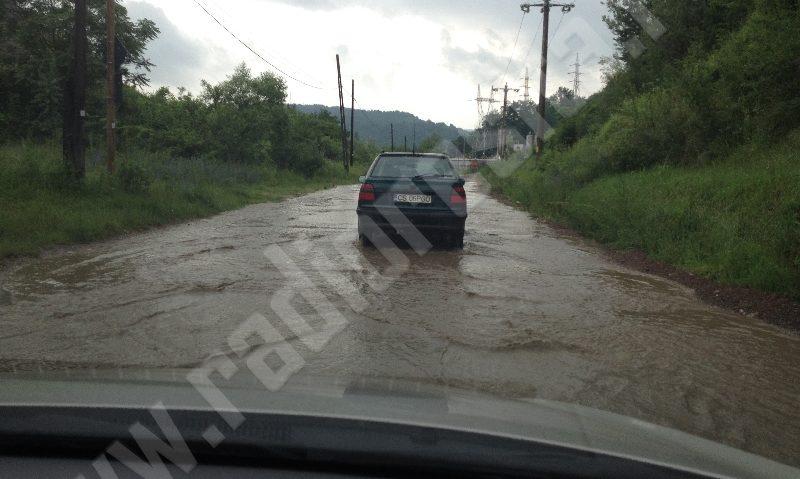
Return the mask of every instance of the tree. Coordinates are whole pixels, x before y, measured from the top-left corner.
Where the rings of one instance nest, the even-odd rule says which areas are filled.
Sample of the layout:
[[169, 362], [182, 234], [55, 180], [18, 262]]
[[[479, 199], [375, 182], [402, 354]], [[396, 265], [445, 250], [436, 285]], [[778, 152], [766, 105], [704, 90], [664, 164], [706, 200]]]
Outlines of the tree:
[[254, 78], [246, 64], [241, 64], [226, 80], [216, 85], [212, 85], [205, 81], [202, 82], [203, 91], [200, 98], [208, 110], [206, 117], [210, 134], [209, 143], [209, 153], [225, 161], [230, 161], [264, 163], [272, 160], [279, 166], [284, 167], [289, 165], [288, 132], [288, 114], [284, 106], [286, 95], [286, 86], [283, 80], [270, 73], [264, 73]]
[[[72, 54], [70, 46], [74, 17], [73, 2], [66, 0], [4, 0], [0, 4], [0, 112], [0, 141], [21, 138], [52, 138], [60, 132], [63, 90]], [[129, 19], [124, 6], [117, 6], [117, 29], [118, 37], [127, 50], [127, 60], [122, 70], [124, 81], [135, 88], [148, 84], [147, 72], [153, 65], [144, 55], [148, 43], [158, 35], [158, 29], [152, 21], [145, 19], [134, 22]], [[88, 76], [87, 113], [92, 117], [102, 116], [104, 95], [105, 15], [105, 0], [89, 0], [88, 5]]]
[[[606, 0], [609, 13], [602, 18], [613, 33], [617, 50], [613, 57], [625, 65], [631, 82], [638, 92], [647, 90], [663, 80], [673, 78], [679, 73], [681, 61], [694, 49], [707, 52], [719, 46], [728, 34], [742, 24], [758, 3], [751, 0], [714, 0], [692, 1], [657, 0]], [[628, 48], [634, 41], [639, 42], [644, 50]]]
[[171, 155], [184, 158], [197, 158], [206, 153], [208, 139], [210, 134], [206, 120], [206, 107], [200, 100], [184, 89], [179, 89], [176, 96], [167, 88], [163, 87], [151, 94], [145, 94], [126, 86], [126, 102], [120, 114], [124, 120], [119, 136], [119, 148], [141, 148], [153, 151], [164, 151]]
[[558, 114], [560, 116], [559, 123], [566, 117], [571, 117], [582, 107], [585, 102], [585, 98], [575, 96], [574, 91], [561, 85], [556, 92], [548, 100], [549, 104]]
[[423, 152], [442, 152], [447, 147], [442, 145], [443, 140], [441, 136], [436, 133], [432, 133], [421, 141], [416, 151]]

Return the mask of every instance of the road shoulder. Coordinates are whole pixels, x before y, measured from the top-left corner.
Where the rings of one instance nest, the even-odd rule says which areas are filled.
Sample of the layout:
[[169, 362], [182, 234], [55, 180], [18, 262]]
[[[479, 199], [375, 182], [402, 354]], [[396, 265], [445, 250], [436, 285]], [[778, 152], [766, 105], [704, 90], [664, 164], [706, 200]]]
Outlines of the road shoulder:
[[[619, 250], [597, 242], [568, 227], [534, 215], [536, 220], [547, 225], [563, 236], [576, 238], [590, 242], [608, 259], [615, 263], [631, 269], [665, 278], [687, 287], [694, 291], [698, 298], [705, 303], [726, 309], [735, 313], [782, 327], [796, 334], [800, 334], [800, 302], [789, 297], [750, 288], [729, 285], [690, 273], [665, 262], [657, 260], [638, 250]], [[474, 174], [470, 179], [476, 182], [483, 192], [504, 203], [517, 209], [524, 210], [519, 203], [492, 190], [486, 181]]]

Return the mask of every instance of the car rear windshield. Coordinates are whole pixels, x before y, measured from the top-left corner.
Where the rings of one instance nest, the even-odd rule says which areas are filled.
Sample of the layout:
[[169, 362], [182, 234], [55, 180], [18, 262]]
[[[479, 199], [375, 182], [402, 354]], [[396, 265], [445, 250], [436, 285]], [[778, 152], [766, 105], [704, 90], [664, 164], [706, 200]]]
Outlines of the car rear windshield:
[[451, 164], [448, 159], [440, 157], [412, 156], [383, 156], [378, 159], [372, 171], [371, 176], [376, 177], [388, 177], [411, 178], [417, 176], [434, 177], [438, 176], [455, 177], [455, 172]]

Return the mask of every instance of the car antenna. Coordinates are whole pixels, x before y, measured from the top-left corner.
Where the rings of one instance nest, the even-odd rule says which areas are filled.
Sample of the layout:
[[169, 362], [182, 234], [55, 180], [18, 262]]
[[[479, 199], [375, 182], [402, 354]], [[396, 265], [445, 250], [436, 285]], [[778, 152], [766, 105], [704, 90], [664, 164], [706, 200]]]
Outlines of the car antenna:
[[414, 122], [413, 129], [412, 149], [412, 154], [415, 155], [416, 153], [415, 149], [416, 147], [416, 126]]

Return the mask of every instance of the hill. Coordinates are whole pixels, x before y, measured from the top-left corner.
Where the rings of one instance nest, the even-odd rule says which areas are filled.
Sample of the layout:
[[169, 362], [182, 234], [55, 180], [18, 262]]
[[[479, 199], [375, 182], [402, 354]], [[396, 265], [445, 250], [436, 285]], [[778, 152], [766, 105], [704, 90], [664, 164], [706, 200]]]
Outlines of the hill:
[[[452, 141], [465, 132], [454, 125], [422, 119], [410, 113], [397, 111], [363, 110], [357, 108], [355, 112], [356, 136], [362, 140], [370, 140], [382, 146], [390, 144], [390, 133], [391, 125], [394, 125], [395, 148], [400, 150], [406, 138], [408, 149], [412, 147], [415, 128], [417, 144], [433, 134], [437, 135], [443, 139]], [[324, 110], [339, 119], [339, 108], [320, 105], [301, 105], [295, 104], [290, 106], [301, 112], [314, 114]], [[350, 121], [350, 108], [346, 108], [346, 120], [349, 127]]]

